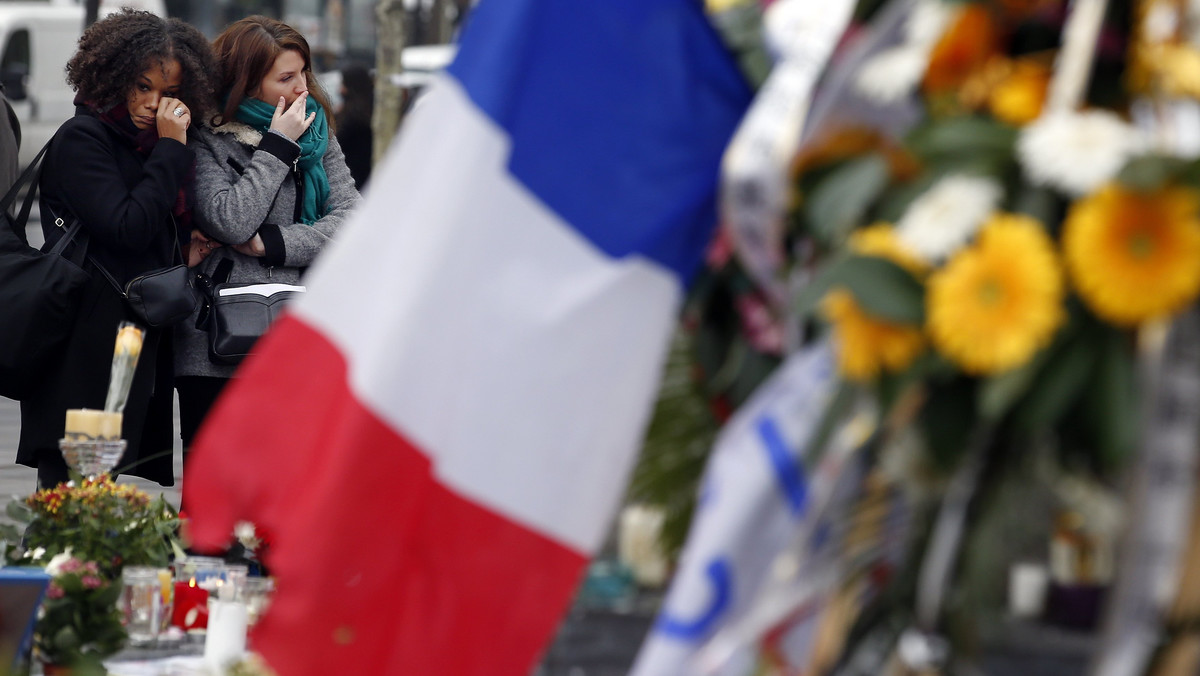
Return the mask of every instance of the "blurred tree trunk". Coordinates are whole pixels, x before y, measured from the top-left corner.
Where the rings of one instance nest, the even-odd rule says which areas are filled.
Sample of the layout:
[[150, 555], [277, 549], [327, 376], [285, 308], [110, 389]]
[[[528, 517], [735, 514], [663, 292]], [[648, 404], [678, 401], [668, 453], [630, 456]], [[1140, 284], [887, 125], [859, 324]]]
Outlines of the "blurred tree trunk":
[[403, 0], [380, 0], [376, 8], [378, 22], [375, 85], [375, 106], [372, 120], [373, 142], [373, 164], [379, 164], [399, 126], [407, 93], [393, 81], [402, 71], [401, 56], [405, 43], [407, 17]]
[[85, 12], [84, 29], [96, 22], [98, 15], [100, 0], [86, 0], [85, 5]]

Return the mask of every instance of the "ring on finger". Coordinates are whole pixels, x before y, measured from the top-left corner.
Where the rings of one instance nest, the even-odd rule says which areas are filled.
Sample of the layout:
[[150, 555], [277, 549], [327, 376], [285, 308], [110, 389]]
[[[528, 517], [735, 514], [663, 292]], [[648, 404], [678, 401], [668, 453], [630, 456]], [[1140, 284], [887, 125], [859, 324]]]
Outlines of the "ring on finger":
[[173, 111], [173, 115], [176, 117], [181, 117], [187, 110], [182, 106], [177, 106]]

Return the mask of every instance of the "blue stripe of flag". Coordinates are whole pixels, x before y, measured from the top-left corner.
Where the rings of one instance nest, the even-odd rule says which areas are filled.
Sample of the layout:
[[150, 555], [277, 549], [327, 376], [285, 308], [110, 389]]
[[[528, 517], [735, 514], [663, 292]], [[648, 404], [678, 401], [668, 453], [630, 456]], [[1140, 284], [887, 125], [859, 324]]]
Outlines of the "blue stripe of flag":
[[700, 0], [485, 0], [472, 12], [450, 73], [462, 83], [471, 99], [510, 136], [513, 145], [508, 170], [547, 206], [608, 255], [618, 257], [639, 253], [674, 271], [685, 284], [697, 268], [716, 219], [715, 196], [721, 155], [750, 99], [750, 90], [700, 7]]

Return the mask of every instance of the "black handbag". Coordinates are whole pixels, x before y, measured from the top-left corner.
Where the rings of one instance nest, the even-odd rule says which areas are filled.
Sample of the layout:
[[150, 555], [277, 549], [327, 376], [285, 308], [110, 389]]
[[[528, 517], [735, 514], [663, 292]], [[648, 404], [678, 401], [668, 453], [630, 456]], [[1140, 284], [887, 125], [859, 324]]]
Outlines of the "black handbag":
[[270, 283], [226, 283], [233, 262], [226, 259], [219, 263], [211, 279], [206, 279], [202, 287], [208, 304], [196, 326], [208, 333], [209, 359], [218, 364], [236, 365], [252, 352], [255, 344], [282, 312], [287, 303], [305, 292], [305, 286]]
[[179, 248], [175, 245], [174, 250], [180, 263], [170, 267], [149, 272], [134, 278], [123, 287], [117, 281], [97, 260], [89, 258], [93, 264], [126, 301], [131, 310], [141, 322], [155, 328], [170, 326], [192, 316], [200, 301], [200, 296], [194, 285], [194, 274], [183, 262]]
[[[0, 202], [0, 218], [6, 222], [0, 229], [0, 364], [0, 396], [19, 400], [28, 396], [47, 373], [71, 331], [82, 295], [90, 276], [82, 267], [83, 248], [78, 247], [75, 253], [80, 260], [65, 257], [62, 253], [80, 231], [81, 223], [76, 219], [66, 230], [63, 237], [47, 250], [41, 251], [28, 245], [25, 228], [38, 185], [42, 160], [48, 144], [37, 155]], [[25, 185], [29, 187], [19, 213], [15, 218], [11, 216], [11, 208], [21, 188]]]

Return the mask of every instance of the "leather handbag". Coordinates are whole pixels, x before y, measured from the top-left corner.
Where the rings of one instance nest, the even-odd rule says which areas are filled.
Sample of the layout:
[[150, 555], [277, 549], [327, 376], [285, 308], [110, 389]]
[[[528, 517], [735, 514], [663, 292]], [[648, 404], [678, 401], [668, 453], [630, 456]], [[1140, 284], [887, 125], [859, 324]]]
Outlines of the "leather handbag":
[[236, 365], [253, 352], [255, 344], [281, 314], [285, 306], [306, 290], [304, 286], [273, 283], [230, 283], [226, 282], [233, 263], [227, 259], [219, 263], [211, 279], [207, 279], [204, 293], [208, 303], [207, 313], [203, 313], [197, 327], [207, 331], [210, 360], [216, 364]]
[[170, 326], [192, 316], [201, 300], [194, 283], [194, 274], [182, 261], [182, 255], [177, 247], [173, 247], [176, 256], [180, 262], [173, 266], [152, 271], [136, 277], [122, 287], [112, 275], [92, 257], [88, 258], [126, 301], [128, 306], [141, 322], [156, 328]]
[[[41, 172], [41, 161], [48, 147], [48, 142], [0, 201], [0, 219], [5, 223], [0, 228], [0, 306], [3, 318], [0, 322], [0, 396], [19, 400], [27, 397], [45, 376], [71, 332], [80, 301], [90, 276], [82, 267], [83, 248], [77, 247], [72, 258], [64, 257], [64, 251], [80, 231], [81, 225], [77, 219], [72, 222], [62, 237], [52, 246], [38, 250], [28, 245], [25, 230]], [[24, 185], [30, 186], [18, 215], [13, 218], [11, 208]]]

